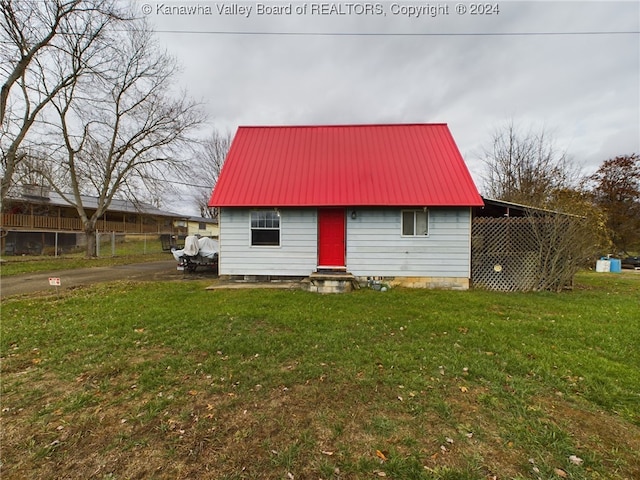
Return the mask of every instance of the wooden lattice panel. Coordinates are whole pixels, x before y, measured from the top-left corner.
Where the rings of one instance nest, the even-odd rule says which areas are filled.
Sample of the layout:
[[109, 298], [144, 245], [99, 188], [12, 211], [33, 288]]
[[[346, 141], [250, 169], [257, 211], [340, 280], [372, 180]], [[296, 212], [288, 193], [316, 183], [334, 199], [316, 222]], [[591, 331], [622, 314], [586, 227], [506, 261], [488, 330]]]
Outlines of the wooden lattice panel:
[[477, 218], [473, 220], [472, 233], [472, 282], [474, 287], [503, 291], [524, 291], [536, 288], [539, 265], [535, 238], [530, 218], [505, 217], [503, 218]]

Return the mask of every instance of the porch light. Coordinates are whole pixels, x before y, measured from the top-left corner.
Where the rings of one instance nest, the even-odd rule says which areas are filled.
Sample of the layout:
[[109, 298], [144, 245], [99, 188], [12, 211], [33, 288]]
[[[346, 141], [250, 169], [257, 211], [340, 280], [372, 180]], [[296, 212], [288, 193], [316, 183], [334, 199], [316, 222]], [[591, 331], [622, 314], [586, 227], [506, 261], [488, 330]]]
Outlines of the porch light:
[[356, 210], [353, 210], [351, 214], [351, 217], [354, 221], [357, 217], [357, 215]]

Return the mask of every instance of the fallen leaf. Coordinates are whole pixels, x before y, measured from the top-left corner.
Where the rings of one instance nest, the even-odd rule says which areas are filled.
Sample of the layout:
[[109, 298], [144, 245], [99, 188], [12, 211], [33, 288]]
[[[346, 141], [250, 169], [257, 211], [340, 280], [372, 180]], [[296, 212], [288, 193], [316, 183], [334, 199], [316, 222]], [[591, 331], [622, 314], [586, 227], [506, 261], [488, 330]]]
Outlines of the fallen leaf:
[[447, 443], [452, 444], [454, 443], [454, 440], [452, 438], [448, 437], [445, 438], [447, 439], [445, 439]]
[[462, 393], [466, 393], [468, 392], [468, 388], [465, 386], [460, 386], [459, 388]]
[[334, 455], [334, 452], [330, 451], [321, 451], [321, 453], [325, 455], [330, 456]]
[[376, 456], [384, 461], [388, 460], [387, 459], [386, 455], [381, 451], [380, 450], [376, 450]]
[[575, 455], [570, 455], [569, 458], [570, 462], [574, 465], [580, 466], [585, 461], [579, 457], [578, 457]]
[[295, 479], [294, 478], [294, 475], [292, 473], [288, 472], [287, 475], [287, 477], [291, 480]]
[[195, 390], [191, 390], [187, 393], [192, 396], [196, 396], [198, 393], [199, 392]]
[[567, 478], [568, 476], [567, 472], [562, 469], [558, 468], [554, 468], [554, 473], [560, 477], [563, 478]]

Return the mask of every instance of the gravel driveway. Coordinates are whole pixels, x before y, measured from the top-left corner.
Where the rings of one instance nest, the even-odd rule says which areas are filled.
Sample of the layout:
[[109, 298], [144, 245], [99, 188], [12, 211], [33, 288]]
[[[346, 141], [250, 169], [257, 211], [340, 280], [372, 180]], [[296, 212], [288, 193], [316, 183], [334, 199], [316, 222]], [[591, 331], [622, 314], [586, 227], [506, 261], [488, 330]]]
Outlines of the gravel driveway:
[[117, 280], [133, 279], [138, 280], [164, 281], [179, 280], [184, 278], [183, 272], [177, 270], [175, 260], [162, 261], [105, 267], [97, 267], [50, 272], [25, 274], [4, 277], [0, 277], [0, 299], [13, 295], [31, 294], [41, 292], [54, 292], [56, 287], [49, 285], [49, 278], [54, 277], [60, 279], [60, 290], [86, 285]]

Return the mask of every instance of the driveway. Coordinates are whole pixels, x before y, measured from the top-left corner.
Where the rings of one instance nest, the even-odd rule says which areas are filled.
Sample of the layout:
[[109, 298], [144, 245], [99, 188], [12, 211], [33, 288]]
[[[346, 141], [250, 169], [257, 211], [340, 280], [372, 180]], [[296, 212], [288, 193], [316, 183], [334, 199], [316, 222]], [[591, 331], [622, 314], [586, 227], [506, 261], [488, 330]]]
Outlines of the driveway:
[[136, 280], [163, 281], [180, 280], [184, 278], [183, 272], [177, 270], [175, 260], [162, 261], [105, 267], [97, 267], [57, 271], [52, 272], [24, 274], [0, 278], [0, 298], [5, 298], [12, 295], [21, 295], [42, 292], [55, 292], [56, 287], [49, 284], [49, 277], [60, 278], [60, 290], [68, 289], [84, 285], [119, 280]]

